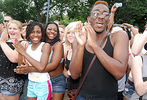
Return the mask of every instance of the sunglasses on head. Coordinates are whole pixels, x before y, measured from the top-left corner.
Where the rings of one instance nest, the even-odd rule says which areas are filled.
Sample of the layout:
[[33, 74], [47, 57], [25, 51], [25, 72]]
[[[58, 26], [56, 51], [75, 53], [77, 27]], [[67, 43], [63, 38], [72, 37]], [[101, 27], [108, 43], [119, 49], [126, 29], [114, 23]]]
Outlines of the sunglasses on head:
[[4, 22], [9, 22], [9, 20], [4, 20]]

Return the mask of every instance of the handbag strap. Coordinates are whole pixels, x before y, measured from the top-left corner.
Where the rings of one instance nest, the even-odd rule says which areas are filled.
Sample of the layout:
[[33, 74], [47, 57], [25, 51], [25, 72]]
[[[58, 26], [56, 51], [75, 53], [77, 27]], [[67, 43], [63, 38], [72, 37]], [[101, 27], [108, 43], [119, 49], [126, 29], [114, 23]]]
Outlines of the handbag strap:
[[[75, 100], [77, 96], [78, 95], [81, 88], [88, 74], [88, 73], [90, 70], [96, 58], [96, 55], [94, 55], [94, 56], [86, 72], [86, 73], [83, 78], [75, 94], [74, 99]], [[102, 47], [104, 43], [108, 36], [107, 34], [101, 42], [100, 47]]]

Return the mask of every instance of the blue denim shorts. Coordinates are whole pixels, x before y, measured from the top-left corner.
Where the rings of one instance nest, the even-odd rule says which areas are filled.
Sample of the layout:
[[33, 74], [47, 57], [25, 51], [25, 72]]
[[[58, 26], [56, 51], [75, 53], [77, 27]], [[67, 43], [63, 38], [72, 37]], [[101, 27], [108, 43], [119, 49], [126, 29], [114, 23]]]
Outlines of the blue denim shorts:
[[125, 88], [123, 92], [123, 94], [126, 98], [130, 99], [133, 94], [135, 91], [134, 83], [128, 79], [126, 83]]
[[19, 93], [12, 93], [6, 90], [0, 90], [0, 93], [4, 95], [5, 96], [14, 96], [18, 94]]
[[37, 97], [37, 100], [50, 100], [52, 93], [51, 87], [51, 83], [50, 80], [49, 80], [45, 82], [33, 82], [29, 80], [28, 85], [27, 97]]
[[66, 84], [66, 80], [64, 75], [62, 74], [59, 75], [51, 78], [52, 86], [53, 91], [51, 92], [56, 93], [65, 93]]

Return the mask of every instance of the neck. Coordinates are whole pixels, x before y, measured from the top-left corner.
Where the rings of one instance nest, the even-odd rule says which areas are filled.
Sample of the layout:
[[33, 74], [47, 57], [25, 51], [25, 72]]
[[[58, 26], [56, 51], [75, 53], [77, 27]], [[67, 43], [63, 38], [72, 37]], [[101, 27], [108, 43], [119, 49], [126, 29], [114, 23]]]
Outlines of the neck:
[[96, 37], [97, 41], [101, 41], [102, 40], [106, 37], [107, 33], [108, 32], [104, 31], [100, 34], [96, 34]]

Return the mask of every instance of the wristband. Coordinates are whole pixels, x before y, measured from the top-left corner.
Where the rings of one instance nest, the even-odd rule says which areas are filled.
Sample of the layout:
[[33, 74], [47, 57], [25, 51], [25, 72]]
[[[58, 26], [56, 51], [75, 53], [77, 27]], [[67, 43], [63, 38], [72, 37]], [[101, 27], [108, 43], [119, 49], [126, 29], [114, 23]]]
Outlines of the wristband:
[[131, 29], [133, 26], [134, 25], [130, 25], [129, 29]]

